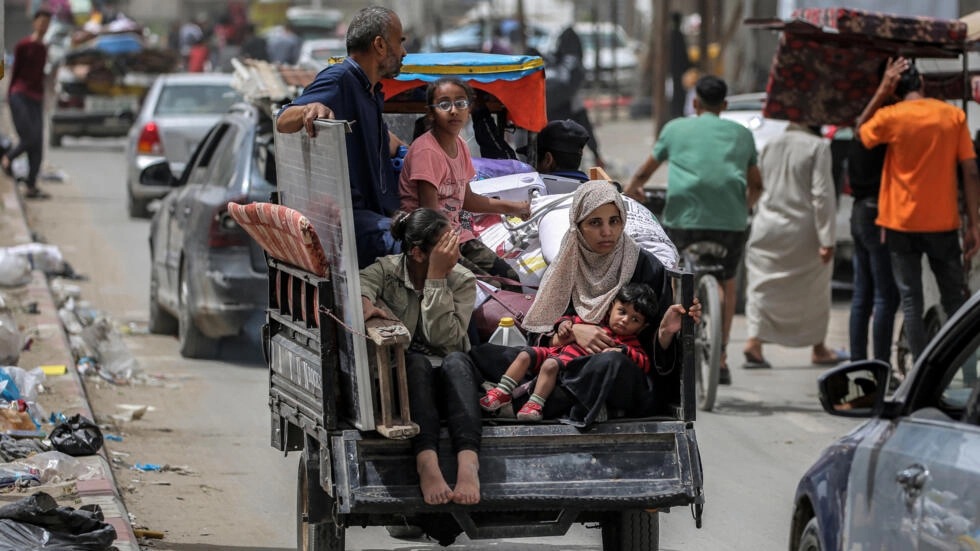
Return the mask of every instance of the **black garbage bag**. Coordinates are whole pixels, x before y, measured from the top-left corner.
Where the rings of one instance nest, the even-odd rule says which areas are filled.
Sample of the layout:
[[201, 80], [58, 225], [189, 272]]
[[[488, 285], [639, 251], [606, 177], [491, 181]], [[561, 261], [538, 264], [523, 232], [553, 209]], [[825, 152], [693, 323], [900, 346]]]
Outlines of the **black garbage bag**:
[[117, 536], [115, 529], [105, 521], [99, 505], [87, 505], [77, 510], [66, 506], [59, 507], [53, 497], [43, 492], [38, 492], [16, 502], [0, 507], [0, 551], [109, 551], [115, 549], [112, 545]]
[[94, 422], [78, 414], [76, 414], [55, 426], [52, 431], [49, 439], [56, 450], [72, 456], [83, 456], [96, 454], [103, 445], [103, 436], [99, 428]]

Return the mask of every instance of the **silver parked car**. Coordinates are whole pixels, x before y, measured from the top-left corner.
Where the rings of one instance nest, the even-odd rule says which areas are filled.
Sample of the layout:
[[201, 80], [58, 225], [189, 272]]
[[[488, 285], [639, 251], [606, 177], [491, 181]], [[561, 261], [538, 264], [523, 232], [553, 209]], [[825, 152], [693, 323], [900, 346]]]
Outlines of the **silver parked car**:
[[275, 165], [272, 120], [259, 109], [241, 102], [224, 114], [200, 142], [180, 176], [175, 178], [166, 161], [158, 161], [146, 167], [141, 175], [141, 182], [172, 190], [162, 200], [151, 221], [149, 242], [151, 259], [149, 330], [156, 334], [178, 333], [180, 355], [185, 357], [204, 358], [217, 355], [220, 338], [240, 335], [267, 307], [267, 268], [263, 251], [227, 213], [228, 202], [245, 203], [268, 200], [275, 189]]
[[148, 92], [141, 109], [129, 132], [126, 149], [128, 211], [132, 217], [146, 217], [149, 202], [164, 196], [171, 188], [144, 185], [140, 181], [141, 170], [155, 162], [166, 158], [174, 173], [179, 174], [199, 141], [230, 106], [241, 100], [241, 95], [231, 87], [232, 75], [216, 73], [176, 73], [159, 76]]

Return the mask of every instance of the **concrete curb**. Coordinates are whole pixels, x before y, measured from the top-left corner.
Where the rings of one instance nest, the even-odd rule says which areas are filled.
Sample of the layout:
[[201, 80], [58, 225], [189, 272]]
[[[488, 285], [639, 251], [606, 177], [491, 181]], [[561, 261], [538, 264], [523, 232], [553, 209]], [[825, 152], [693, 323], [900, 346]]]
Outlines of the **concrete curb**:
[[[52, 393], [64, 398], [57, 406], [66, 415], [78, 413], [94, 420], [94, 416], [80, 375], [75, 364], [68, 337], [60, 320], [56, 303], [46, 276], [35, 270], [24, 291], [24, 302], [37, 302], [39, 314], [31, 317], [50, 351], [50, 356], [43, 358], [45, 364], [64, 364], [67, 368], [66, 376], [48, 377], [45, 384]], [[77, 508], [82, 505], [97, 504], [101, 507], [105, 520], [116, 529], [117, 538], [113, 545], [120, 551], [139, 551], [139, 545], [118, 489], [104, 446], [96, 457], [78, 459], [96, 463], [102, 476], [88, 480], [79, 480], [72, 483], [73, 488], [67, 488], [60, 494], [49, 492], [62, 504]], [[13, 239], [16, 243], [32, 243], [31, 233], [22, 201], [16, 189], [16, 184], [7, 179], [10, 187], [4, 186], [2, 199], [3, 211], [9, 214], [3, 218], [9, 221], [14, 234]], [[62, 503], [69, 497], [72, 503]]]

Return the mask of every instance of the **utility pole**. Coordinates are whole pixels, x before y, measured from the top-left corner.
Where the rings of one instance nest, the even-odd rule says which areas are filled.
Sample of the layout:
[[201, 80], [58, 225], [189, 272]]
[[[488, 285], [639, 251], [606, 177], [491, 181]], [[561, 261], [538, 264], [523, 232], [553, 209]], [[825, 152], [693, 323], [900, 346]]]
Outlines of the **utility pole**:
[[653, 4], [653, 33], [655, 48], [652, 83], [653, 89], [653, 108], [655, 125], [654, 132], [655, 138], [666, 123], [669, 115], [667, 107], [665, 86], [668, 62], [667, 50], [668, 46], [668, 40], [669, 0], [651, 0]]
[[710, 0], [699, 0], [698, 7], [700, 18], [700, 27], [698, 36], [699, 52], [698, 65], [703, 74], [711, 74], [711, 69], [708, 58], [708, 54], [710, 21], [712, 16], [710, 12]]
[[517, 43], [513, 49], [517, 53], [522, 54], [527, 51], [526, 42], [526, 26], [524, 4], [524, 0], [517, 0], [516, 5], [516, 17], [518, 24]]
[[[616, 56], [616, 42], [618, 38], [615, 33], [617, 28], [613, 27], [610, 33], [608, 45], [610, 49], [612, 88], [613, 86], [613, 96], [611, 110], [612, 120], [619, 120], [618, 105], [621, 94]], [[613, 0], [611, 4], [611, 20], [614, 25], [619, 25], [619, 0]]]

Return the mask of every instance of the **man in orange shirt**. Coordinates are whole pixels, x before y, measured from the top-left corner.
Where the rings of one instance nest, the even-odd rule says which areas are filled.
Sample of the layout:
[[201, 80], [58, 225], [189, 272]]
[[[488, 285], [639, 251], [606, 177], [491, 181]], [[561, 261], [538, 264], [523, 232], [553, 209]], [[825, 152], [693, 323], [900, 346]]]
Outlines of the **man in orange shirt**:
[[[980, 249], [980, 228], [978, 224], [978, 201], [980, 185], [973, 146], [963, 111], [947, 103], [925, 97], [923, 81], [918, 71], [907, 59], [901, 57], [890, 60], [876, 93], [858, 119], [859, 135], [866, 148], [888, 143], [879, 196], [879, 212], [876, 223], [884, 228], [884, 237], [901, 297], [907, 342], [914, 357], [918, 357], [927, 343], [923, 320], [921, 257], [925, 254], [938, 284], [943, 308], [949, 316], [964, 302], [967, 294], [962, 261], [971, 257]], [[956, 168], [958, 164], [962, 172], [968, 225], [964, 235], [965, 253], [962, 258], [959, 237], [960, 224]], [[881, 107], [893, 94], [900, 100], [893, 105]]]

